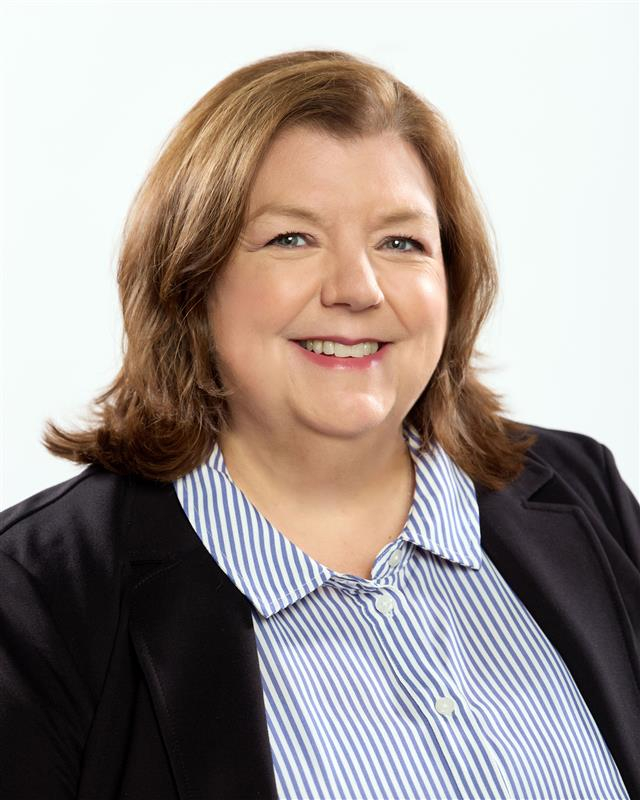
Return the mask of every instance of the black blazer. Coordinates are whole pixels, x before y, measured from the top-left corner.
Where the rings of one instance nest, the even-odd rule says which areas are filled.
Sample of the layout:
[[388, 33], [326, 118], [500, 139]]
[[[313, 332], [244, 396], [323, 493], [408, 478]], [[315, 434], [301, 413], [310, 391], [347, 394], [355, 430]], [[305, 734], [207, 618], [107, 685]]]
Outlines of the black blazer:
[[[115, 797], [143, 800], [254, 800], [276, 796], [250, 603], [212, 559], [185, 516], [172, 485], [111, 473], [93, 464], [77, 476], [26, 499], [0, 514], [0, 797], [10, 800], [110, 800]], [[477, 486], [482, 546], [562, 656], [601, 731], [633, 800], [640, 798], [640, 506], [620, 475], [610, 451], [589, 436], [530, 426], [540, 437], [528, 454], [524, 471], [504, 490], [492, 493]]]

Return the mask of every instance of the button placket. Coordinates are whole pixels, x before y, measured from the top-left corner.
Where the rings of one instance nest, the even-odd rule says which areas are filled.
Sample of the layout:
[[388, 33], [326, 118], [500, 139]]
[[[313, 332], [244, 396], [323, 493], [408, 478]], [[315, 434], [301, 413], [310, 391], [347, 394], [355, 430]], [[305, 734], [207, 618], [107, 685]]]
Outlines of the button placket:
[[393, 617], [395, 606], [395, 602], [391, 596], [387, 592], [379, 594], [375, 601], [375, 606], [378, 611], [386, 617], [389, 618]]
[[398, 563], [401, 559], [401, 554], [399, 549], [398, 549], [390, 556], [389, 561], [389, 565], [393, 567], [394, 566], [398, 564]]
[[483, 743], [489, 755], [490, 760], [497, 774], [504, 796], [504, 800], [513, 800], [514, 796], [513, 790], [510, 787], [505, 773], [492, 747], [484, 736], [483, 738]]
[[[421, 714], [425, 722], [429, 726], [441, 753], [447, 764], [452, 775], [461, 769], [467, 784], [478, 778], [472, 771], [451, 757], [452, 744], [458, 735], [455, 731], [456, 723], [464, 725], [464, 719], [442, 719], [443, 711], [452, 714], [457, 708], [455, 701], [447, 695], [440, 697], [436, 694], [438, 690], [435, 685], [420, 687], [413, 683], [410, 675], [399, 669], [393, 643], [394, 632], [391, 625], [380, 624], [375, 628], [378, 632], [381, 650], [388, 656], [390, 666], [407, 696], [415, 705], [417, 713]], [[384, 617], [391, 619], [394, 609], [398, 611], [398, 603], [392, 594], [379, 587], [377, 596], [373, 602], [376, 610]], [[435, 705], [438, 699], [441, 710], [436, 713]], [[455, 705], [452, 712], [450, 704]], [[459, 793], [455, 797], [463, 795]]]

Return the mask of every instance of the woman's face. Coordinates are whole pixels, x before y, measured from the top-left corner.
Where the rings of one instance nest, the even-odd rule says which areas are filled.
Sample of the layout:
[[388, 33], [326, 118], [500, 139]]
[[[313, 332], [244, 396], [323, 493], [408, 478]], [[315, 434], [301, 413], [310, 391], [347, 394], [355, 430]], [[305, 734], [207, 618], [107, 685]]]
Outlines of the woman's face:
[[[222, 379], [236, 391], [228, 400], [233, 428], [292, 433], [310, 429], [325, 436], [355, 437], [375, 430], [398, 433], [402, 421], [429, 381], [443, 350], [447, 323], [447, 291], [432, 181], [414, 148], [395, 134], [377, 135], [349, 142], [296, 126], [276, 137], [257, 171], [250, 195], [245, 227], [207, 303]], [[312, 354], [296, 342], [307, 339], [388, 342], [380, 351], [364, 359]]]

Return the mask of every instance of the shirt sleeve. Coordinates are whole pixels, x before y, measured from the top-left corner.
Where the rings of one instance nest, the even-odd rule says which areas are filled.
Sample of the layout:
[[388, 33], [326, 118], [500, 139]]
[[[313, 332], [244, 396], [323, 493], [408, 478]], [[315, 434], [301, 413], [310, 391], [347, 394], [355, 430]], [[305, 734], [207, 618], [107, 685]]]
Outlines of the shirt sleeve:
[[0, 550], [0, 797], [21, 800], [44, 798], [48, 800], [68, 800], [76, 797], [83, 749], [89, 730], [93, 713], [90, 691], [82, 678], [38, 588], [36, 580], [20, 563]]

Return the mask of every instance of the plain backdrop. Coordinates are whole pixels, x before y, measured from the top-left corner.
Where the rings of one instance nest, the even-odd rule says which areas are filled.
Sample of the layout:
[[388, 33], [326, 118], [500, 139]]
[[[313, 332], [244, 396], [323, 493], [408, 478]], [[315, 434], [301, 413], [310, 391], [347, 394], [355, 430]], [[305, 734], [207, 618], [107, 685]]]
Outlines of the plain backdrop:
[[640, 492], [639, 460], [638, 101], [638, 4], [619, 2], [562, 3], [236, 2], [230, 3], [21, 3], [4, 5], [2, 336], [2, 480], [0, 508], [10, 505], [84, 468], [50, 455], [39, 441], [46, 417], [70, 425], [86, 411], [87, 403], [110, 383], [120, 363], [122, 326], [116, 286], [116, 259], [124, 217], [138, 187], [173, 126], [204, 93], [231, 71], [256, 59], [289, 49], [344, 49], [387, 68], [444, 112], [460, 144], [468, 174], [487, 212], [497, 242], [501, 284], [499, 298], [478, 346], [486, 354], [484, 380], [502, 394], [510, 416], [520, 421], [587, 434], [611, 447], [622, 475], [637, 496]]

